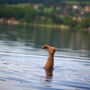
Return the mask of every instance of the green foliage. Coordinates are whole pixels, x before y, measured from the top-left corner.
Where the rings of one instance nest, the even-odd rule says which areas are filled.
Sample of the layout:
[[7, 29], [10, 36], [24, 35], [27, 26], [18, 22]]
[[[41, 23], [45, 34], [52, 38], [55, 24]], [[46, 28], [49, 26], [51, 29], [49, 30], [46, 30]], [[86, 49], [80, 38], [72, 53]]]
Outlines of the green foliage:
[[65, 16], [63, 19], [63, 24], [68, 25], [73, 27], [77, 26], [77, 22], [72, 20], [72, 17], [68, 16]]
[[51, 17], [54, 23], [57, 24], [62, 24], [62, 19], [58, 16], [54, 14], [52, 14]]
[[47, 21], [48, 25], [50, 22], [52, 25], [53, 21], [51, 18], [48, 18]]
[[7, 7], [9, 8], [6, 7], [2, 7], [4, 8], [0, 8], [0, 17], [6, 18], [15, 17], [17, 19], [21, 18], [24, 14], [22, 9], [14, 7], [15, 8]]
[[50, 13], [51, 13], [55, 10], [52, 8], [46, 8], [42, 11], [47, 14]]
[[28, 22], [33, 22], [35, 19], [38, 13], [39, 12], [34, 9], [28, 8], [26, 9], [24, 9], [24, 20]]
[[13, 17], [17, 19], [17, 20], [24, 21], [30, 23], [39, 23], [54, 24], [60, 24], [69, 25], [67, 26], [82, 28], [86, 28], [90, 27], [90, 16], [84, 18], [86, 19], [82, 20], [82, 22], [73, 21], [72, 18], [72, 16], [65, 16], [61, 17], [58, 15], [54, 13], [54, 9], [52, 8], [47, 8], [43, 9], [39, 10], [41, 9], [30, 8], [25, 5], [24, 5], [23, 9], [19, 4], [17, 8], [17, 5], [10, 5], [12, 6], [8, 5], [4, 6], [4, 5], [2, 6], [1, 4], [0, 9], [0, 18], [7, 18], [7, 19], [11, 17]]
[[47, 4], [49, 5], [53, 4], [51, 5], [61, 5], [62, 3], [65, 4], [73, 5], [77, 4], [75, 5], [80, 4], [88, 4], [89, 6], [90, 2], [89, 0], [0, 0], [0, 4], [6, 4], [7, 1], [8, 4], [12, 3], [12, 4], [25, 3], [35, 3], [33, 4], [37, 3], [41, 3], [47, 5]]
[[80, 23], [80, 24], [82, 28], [86, 28], [90, 27], [90, 17], [86, 17], [83, 21], [83, 22]]

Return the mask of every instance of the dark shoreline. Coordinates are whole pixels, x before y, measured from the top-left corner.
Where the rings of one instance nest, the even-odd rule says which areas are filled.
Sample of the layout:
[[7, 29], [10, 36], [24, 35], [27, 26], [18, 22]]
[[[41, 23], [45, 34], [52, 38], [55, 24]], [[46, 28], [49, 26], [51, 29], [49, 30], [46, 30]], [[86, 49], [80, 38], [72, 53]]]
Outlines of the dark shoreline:
[[6, 20], [0, 20], [0, 24], [4, 24], [16, 26], [17, 25], [30, 26], [40, 27], [51, 28], [55, 28], [63, 30], [69, 30], [73, 28], [74, 30], [79, 29], [77, 30], [83, 31], [90, 32], [90, 27], [88, 28], [77, 28], [71, 27], [67, 25], [61, 24], [62, 25], [56, 24], [49, 24], [35, 23], [31, 23], [23, 22], [15, 20], [10, 20], [4, 19]]

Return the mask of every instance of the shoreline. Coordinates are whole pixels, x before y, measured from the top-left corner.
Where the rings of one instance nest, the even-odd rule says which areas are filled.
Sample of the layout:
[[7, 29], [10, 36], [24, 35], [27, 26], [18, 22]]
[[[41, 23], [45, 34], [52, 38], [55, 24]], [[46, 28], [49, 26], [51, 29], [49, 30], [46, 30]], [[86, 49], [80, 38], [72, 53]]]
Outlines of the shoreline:
[[42, 24], [34, 23], [30, 23], [29, 26], [41, 27], [52, 28], [56, 28], [64, 30], [69, 30], [70, 28], [70, 27], [66, 25], [62, 25], [52, 24]]
[[[28, 23], [24, 21], [25, 22], [18, 21], [14, 19], [11, 20], [7, 19], [0, 19], [0, 24], [14, 25], [14, 26], [18, 25], [31, 26], [39, 27], [50, 28], [54, 28], [64, 30], [69, 30], [73, 28], [67, 25], [61, 24], [62, 25], [56, 24], [49, 24], [35, 23]], [[83, 31], [90, 32], [90, 27], [88, 28], [79, 28], [80, 31]]]
[[35, 23], [31, 23], [23, 22], [15, 20], [4, 19], [0, 19], [0, 23], [2, 24], [13, 25], [19, 25], [30, 26], [41, 27], [52, 28], [56, 28], [64, 30], [69, 30], [70, 28], [70, 26], [66, 25], [61, 24], [63, 25], [55, 24], [49, 24]]

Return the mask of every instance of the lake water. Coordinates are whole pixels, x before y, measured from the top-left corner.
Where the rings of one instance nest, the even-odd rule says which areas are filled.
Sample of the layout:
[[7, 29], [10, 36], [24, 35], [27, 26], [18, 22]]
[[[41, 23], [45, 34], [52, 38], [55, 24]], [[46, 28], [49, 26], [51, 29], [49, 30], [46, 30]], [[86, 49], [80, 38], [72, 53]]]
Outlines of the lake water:
[[[90, 39], [90, 33], [81, 31], [69, 30], [64, 30], [47, 28], [37, 27], [16, 26], [2, 25], [1, 23], [0, 28], [0, 90], [90, 90]], [[46, 44], [56, 47], [55, 60], [54, 70], [49, 72], [44, 70], [43, 67], [47, 59], [48, 53], [47, 51], [42, 49], [41, 47]]]

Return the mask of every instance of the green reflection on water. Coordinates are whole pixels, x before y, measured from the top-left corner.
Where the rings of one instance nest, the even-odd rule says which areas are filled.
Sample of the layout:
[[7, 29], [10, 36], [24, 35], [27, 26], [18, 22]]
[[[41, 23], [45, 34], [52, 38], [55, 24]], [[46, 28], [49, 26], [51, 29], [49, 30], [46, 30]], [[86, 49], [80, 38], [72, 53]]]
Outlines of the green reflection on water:
[[85, 50], [88, 54], [88, 56], [90, 56], [89, 51], [90, 53], [90, 33], [81, 31], [69, 30], [52, 29], [50, 28], [34, 27], [30, 26], [32, 27], [18, 26], [14, 26], [4, 25], [0, 25], [0, 39], [4, 41], [15, 41], [22, 42], [25, 44], [23, 45], [29, 46], [36, 47], [34, 48], [38, 47], [36, 48], [43, 46], [41, 45], [48, 44], [54, 46], [59, 49], [75, 50]]

